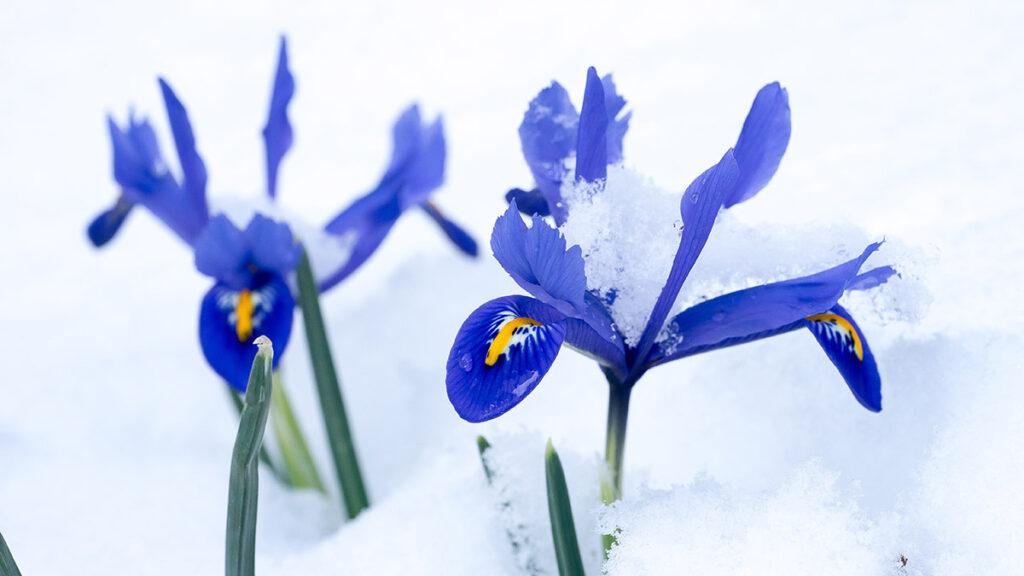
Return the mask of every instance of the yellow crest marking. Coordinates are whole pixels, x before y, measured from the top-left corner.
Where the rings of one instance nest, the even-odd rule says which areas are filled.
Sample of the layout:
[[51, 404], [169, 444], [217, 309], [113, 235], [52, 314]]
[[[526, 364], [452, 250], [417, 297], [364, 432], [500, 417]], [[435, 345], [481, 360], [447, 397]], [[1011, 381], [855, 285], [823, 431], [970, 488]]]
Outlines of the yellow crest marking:
[[489, 346], [485, 362], [486, 366], [492, 366], [496, 364], [498, 359], [506, 350], [515, 331], [522, 326], [542, 326], [542, 324], [530, 318], [524, 317], [516, 317], [503, 325]]
[[253, 318], [254, 306], [251, 292], [244, 288], [239, 294], [235, 312], [236, 316], [236, 334], [240, 342], [248, 342], [253, 332]]
[[827, 322], [838, 326], [850, 334], [853, 341], [855, 353], [859, 361], [863, 361], [863, 347], [862, 342], [858, 333], [854, 326], [845, 318], [836, 314], [830, 313], [823, 313], [810, 316], [805, 319], [812, 322]]

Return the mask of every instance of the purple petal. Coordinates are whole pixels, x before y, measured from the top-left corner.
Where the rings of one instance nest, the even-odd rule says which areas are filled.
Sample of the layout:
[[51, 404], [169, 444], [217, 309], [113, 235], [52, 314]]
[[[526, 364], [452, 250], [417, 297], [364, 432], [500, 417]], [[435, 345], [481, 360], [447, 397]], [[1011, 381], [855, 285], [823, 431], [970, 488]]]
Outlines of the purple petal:
[[[800, 327], [804, 318], [828, 310], [836, 304], [845, 291], [854, 287], [860, 269], [869, 256], [877, 250], [880, 244], [875, 243], [868, 246], [859, 256], [830, 269], [807, 276], [736, 291], [697, 304], [677, 315], [670, 322], [670, 332], [682, 339], [679, 343], [662, 343], [652, 354], [649, 364], [653, 365], [692, 355], [774, 335]], [[672, 350], [664, 350], [668, 346], [672, 346]]]
[[738, 175], [738, 168], [731, 148], [717, 164], [700, 175], [684, 192], [681, 202], [681, 214], [684, 226], [679, 246], [666, 282], [653, 309], [637, 347], [637, 365], [643, 365], [668, 315], [685, 280], [705, 245], [722, 204], [734, 188]]
[[101, 212], [89, 225], [87, 229], [87, 235], [94, 247], [99, 248], [108, 243], [116, 234], [123, 225], [135, 204], [121, 196], [112, 207]]
[[734, 154], [740, 169], [740, 176], [735, 192], [724, 202], [727, 208], [751, 198], [766, 186], [776, 171], [787, 148], [791, 133], [790, 112], [787, 91], [776, 82], [764, 86], [758, 93], [746, 118], [735, 148]]
[[865, 337], [856, 322], [842, 306], [836, 304], [826, 313], [814, 316], [808, 319], [806, 324], [841, 375], [860, 404], [872, 412], [878, 412], [882, 410], [881, 395], [881, 381], [876, 362]]
[[847, 290], [867, 290], [878, 286], [884, 283], [894, 275], [898, 276], [898, 272], [891, 266], [881, 266], [860, 274], [849, 283]]
[[197, 152], [193, 132], [186, 110], [169, 85], [163, 78], [158, 78], [183, 174], [183, 188], [185, 192], [185, 199], [191, 210], [204, 222], [208, 217], [208, 208], [206, 198], [207, 173], [203, 160]]
[[295, 93], [295, 82], [288, 66], [287, 44], [286, 39], [283, 35], [280, 41], [279, 57], [274, 81], [267, 121], [262, 131], [265, 144], [268, 193], [272, 199], [276, 197], [277, 176], [280, 163], [293, 144], [293, 131], [288, 116], [288, 106]]
[[546, 199], [540, 189], [535, 189], [527, 191], [517, 188], [509, 190], [505, 196], [507, 203], [516, 202], [520, 212], [526, 216], [548, 216], [551, 214]]
[[627, 131], [632, 112], [627, 113], [617, 120], [617, 117], [626, 104], [626, 100], [618, 94], [611, 73], [602, 77], [602, 83], [605, 96], [605, 107], [608, 115], [607, 142], [607, 164], [615, 164], [622, 161], [623, 155], [623, 140]]
[[355, 241], [348, 259], [336, 270], [327, 275], [320, 283], [319, 290], [324, 292], [335, 286], [357, 270], [363, 264], [368, 260], [384, 240], [397, 220], [392, 218], [372, 218], [365, 220], [358, 228], [352, 229], [356, 236]]
[[[121, 186], [123, 199], [131, 203], [141, 204], [172, 230], [187, 244], [192, 245], [205, 225], [207, 218], [205, 207], [198, 208], [188, 200], [185, 193], [169, 171], [158, 146], [155, 134], [148, 122], [131, 117], [123, 131], [112, 118], [108, 117], [108, 127], [113, 150], [113, 173], [115, 181]], [[109, 229], [105, 231], [111, 233], [117, 230]]]
[[[611, 369], [620, 379], [626, 377], [627, 367], [623, 339], [617, 333], [612, 341], [603, 337], [584, 320], [567, 317], [565, 321], [566, 332], [565, 343], [586, 356]], [[611, 325], [612, 321], [607, 311], [599, 300], [588, 292], [586, 298], [592, 316], [602, 321], [604, 325]]]
[[201, 305], [199, 323], [199, 334], [202, 351], [209, 365], [237, 391], [245, 392], [249, 374], [257, 349], [251, 342], [258, 336], [265, 335], [273, 341], [275, 350], [274, 367], [278, 366], [290, 339], [295, 303], [287, 285], [280, 277], [272, 277], [270, 281], [251, 291], [251, 333], [247, 334], [237, 328], [240, 291], [220, 283], [211, 288], [204, 297]]
[[553, 308], [537, 300], [523, 296], [506, 296], [489, 301], [471, 313], [457, 334], [447, 362], [446, 385], [449, 399], [458, 414], [468, 422], [481, 422], [498, 417], [525, 399], [540, 382], [556, 358], [565, 336], [564, 316]]
[[556, 223], [563, 224], [566, 215], [560, 192], [561, 184], [567, 174], [564, 162], [575, 150], [579, 117], [565, 89], [555, 81], [550, 86], [544, 89], [532, 100], [519, 128], [519, 134], [524, 157], [533, 175], [538, 188], [543, 194]]
[[250, 287], [252, 280], [252, 272], [246, 268], [249, 258], [249, 248], [245, 235], [222, 213], [210, 219], [209, 223], [196, 241], [194, 248], [195, 265], [198, 271], [217, 280], [229, 287], [237, 290]]
[[300, 253], [298, 246], [288, 225], [274, 221], [260, 214], [255, 214], [247, 226], [243, 234], [249, 248], [251, 261], [261, 272], [269, 272], [284, 277], [297, 267]]
[[594, 67], [589, 67], [587, 74], [587, 78], [577, 137], [576, 179], [591, 182], [606, 179], [608, 159], [608, 141], [607, 137], [608, 121], [603, 85]]
[[444, 181], [446, 157], [446, 146], [442, 119], [438, 117], [432, 124], [422, 127], [419, 134], [419, 140], [416, 154], [409, 166], [406, 178], [406, 184], [401, 193], [401, 205], [406, 208], [420, 205], [427, 201], [431, 193], [442, 185]]
[[477, 243], [473, 237], [461, 227], [446, 217], [433, 203], [428, 201], [421, 206], [455, 245], [465, 254], [472, 257], [476, 257], [478, 253], [478, 248]]
[[552, 228], [541, 217], [533, 217], [533, 227], [527, 227], [513, 202], [502, 216], [497, 219], [491, 238], [491, 247], [495, 257], [510, 276], [525, 290], [541, 301], [555, 308], [565, 315], [585, 321], [604, 338], [613, 341], [614, 335], [609, 322], [591, 309], [586, 300], [586, 279], [581, 249], [578, 245], [567, 248], [565, 239], [558, 230]]

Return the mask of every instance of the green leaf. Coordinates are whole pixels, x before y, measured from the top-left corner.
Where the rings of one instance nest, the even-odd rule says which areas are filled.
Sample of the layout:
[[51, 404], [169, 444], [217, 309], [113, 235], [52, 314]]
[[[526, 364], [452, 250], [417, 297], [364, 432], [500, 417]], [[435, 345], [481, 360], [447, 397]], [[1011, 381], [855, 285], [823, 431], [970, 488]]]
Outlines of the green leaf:
[[0, 536], [0, 576], [21, 576], [21, 573], [1, 533]]
[[545, 456], [548, 504], [552, 533], [560, 576], [584, 576], [584, 571], [579, 549], [568, 491], [561, 462], [550, 440], [547, 445]]
[[304, 321], [305, 331], [326, 431], [342, 498], [349, 518], [354, 518], [363, 510], [369, 507], [369, 503], [348, 421], [319, 303], [319, 293], [307, 254], [303, 248], [297, 272], [300, 305]]
[[258, 458], [271, 405], [273, 349], [271, 341], [265, 336], [259, 336], [255, 342], [259, 349], [253, 362], [233, 451], [230, 469], [227, 518], [225, 568], [227, 576], [253, 576], [255, 559], [255, 535], [257, 519], [258, 493]]
[[325, 488], [301, 428], [296, 418], [279, 372], [274, 373], [271, 400], [272, 406], [270, 422], [291, 486], [295, 488], [312, 488], [325, 493]]
[[[282, 470], [272, 459], [265, 445], [261, 445], [259, 456], [260, 461], [268, 468], [281, 483], [287, 486], [292, 486], [291, 481], [286, 472]], [[230, 399], [238, 415], [240, 416], [243, 408], [243, 402], [242, 398], [235, 390], [225, 383], [225, 389], [228, 393]]]
[[493, 483], [493, 471], [490, 467], [486, 459], [486, 453], [492, 446], [484, 436], [480, 435], [477, 438], [477, 446], [481, 462], [488, 484]]

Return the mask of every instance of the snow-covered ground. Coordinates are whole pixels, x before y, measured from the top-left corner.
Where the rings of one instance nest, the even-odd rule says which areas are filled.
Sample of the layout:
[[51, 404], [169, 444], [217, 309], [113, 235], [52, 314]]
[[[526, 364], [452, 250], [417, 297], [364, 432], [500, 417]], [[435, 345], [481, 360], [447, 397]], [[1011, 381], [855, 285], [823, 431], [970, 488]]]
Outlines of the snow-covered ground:
[[[0, 188], [4, 217], [0, 232], [0, 342], [5, 370], [0, 383], [0, 528], [25, 574], [208, 574], [222, 570], [228, 463], [236, 422], [221, 385], [203, 361], [196, 336], [198, 304], [208, 282], [193, 270], [189, 252], [148, 215], [135, 215], [109, 250], [91, 250], [83, 227], [114, 195], [104, 113], [123, 118], [130, 105], [151, 116], [170, 151], [155, 74], [167, 76], [189, 109], [215, 201], [259, 195], [263, 185], [262, 127], [279, 32], [288, 33], [298, 92], [290, 110], [297, 143], [281, 168], [281, 202], [311, 222], [322, 222], [374, 183], [388, 155], [390, 121], [413, 99], [445, 117], [450, 152], [447, 183], [435, 199], [485, 242], [507, 187], [531, 183], [515, 132], [529, 98], [556, 78], [580, 101], [586, 66], [613, 73], [635, 116], [624, 146], [627, 164], [665, 189], [680, 191], [732, 143], [757, 88], [776, 79], [789, 89], [794, 135], [778, 175], [757, 198], [735, 209], [720, 243], [749, 241], [751, 268], [761, 274], [785, 273], [792, 257], [823, 261], [865, 239], [888, 238], [886, 255], [905, 273], [877, 298], [859, 295], [846, 301], [870, 339], [883, 376], [884, 412], [872, 415], [858, 406], [810, 336], [800, 332], [679, 362], [652, 371], [634, 392], [626, 457], [626, 500], [609, 511], [597, 506], [596, 473], [603, 437], [606, 385], [592, 362], [565, 351], [539, 388], [518, 408], [487, 426], [459, 421], [444, 395], [444, 366], [453, 336], [468, 312], [488, 298], [520, 292], [487, 253], [475, 263], [457, 255], [423, 215], [405, 216], [370, 263], [323, 300], [374, 507], [354, 523], [342, 523], [335, 502], [283, 489], [263, 477], [257, 566], [261, 574], [525, 574], [555, 574], [543, 494], [543, 446], [550, 435], [564, 458], [589, 574], [597, 574], [600, 526], [620, 526], [609, 574], [1016, 574], [1024, 563], [1024, 423], [1021, 379], [1024, 125], [1021, 31], [1024, 3], [799, 3], [719, 2], [699, 7], [674, 3], [427, 3], [363, 2], [180, 4], [118, 1], [98, 3], [5, 2], [0, 8]], [[301, 337], [292, 340], [284, 375], [325, 473], [328, 461]], [[745, 265], [735, 246], [709, 244], [708, 265], [722, 271]], [[484, 480], [473, 439], [480, 432], [492, 438], [496, 486]], [[507, 531], [526, 543], [514, 557]]]

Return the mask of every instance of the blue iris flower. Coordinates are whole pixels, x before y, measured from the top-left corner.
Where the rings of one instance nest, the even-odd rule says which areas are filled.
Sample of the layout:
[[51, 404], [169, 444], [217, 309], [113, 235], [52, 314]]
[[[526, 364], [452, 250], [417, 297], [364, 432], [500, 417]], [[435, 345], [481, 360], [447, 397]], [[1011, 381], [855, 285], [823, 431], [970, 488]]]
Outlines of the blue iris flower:
[[[880, 244], [871, 244], [857, 257], [815, 274], [736, 291], [701, 302], [669, 319], [675, 300], [709, 237], [719, 211], [753, 197], [768, 183], [778, 167], [790, 138], [790, 114], [787, 91], [774, 82], [759, 90], [736, 143], [718, 162], [694, 180], [681, 196], [680, 211], [684, 225], [672, 266], [640, 338], [631, 346], [613, 323], [608, 302], [588, 286], [581, 247], [567, 245], [565, 238], [541, 216], [549, 213], [557, 224], [563, 223], [568, 213], [559, 189], [567, 178], [594, 184], [598, 195], [609, 164], [620, 161], [629, 114], [619, 117], [624, 104], [609, 76], [601, 79], [592, 67], [588, 74], [582, 111], [577, 115], [564, 89], [555, 82], [532, 101], [520, 129], [524, 155], [538, 185], [534, 191], [511, 191], [509, 209], [496, 222], [490, 242], [494, 256], [509, 275], [532, 297], [514, 295], [493, 299], [473, 311], [458, 332], [448, 358], [446, 383], [449, 399], [461, 417], [473, 423], [493, 419], [520, 403], [542, 380], [564, 343], [597, 361], [613, 387], [630, 388], [651, 368], [682, 358], [804, 328], [809, 329], [846, 382], [858, 402], [871, 411], [881, 410], [881, 384], [876, 362], [865, 337], [852, 316], [837, 302], [846, 291], [873, 288], [896, 273], [889, 265], [861, 272], [863, 265]], [[518, 211], [528, 205], [533, 224], [528, 227]], [[571, 172], [567, 161], [575, 154], [575, 169]]]
[[[256, 214], [244, 230], [240, 230], [224, 214], [213, 217], [195, 243], [195, 265], [200, 272], [215, 279], [215, 284], [203, 298], [200, 311], [199, 335], [203, 353], [212, 368], [235, 389], [244, 393], [256, 349], [251, 343], [257, 335], [266, 335], [282, 353], [287, 346], [292, 326], [295, 302], [286, 279], [298, 264], [300, 249], [287, 225]], [[274, 364], [276, 368], [282, 354], [275, 354]]]
[[[295, 299], [289, 286], [289, 276], [297, 265], [300, 248], [289, 227], [257, 213], [243, 230], [223, 215], [210, 215], [206, 197], [207, 174], [184, 106], [164, 79], [159, 80], [181, 169], [180, 179], [172, 174], [159, 148], [152, 125], [131, 115], [125, 127], [109, 120], [114, 157], [114, 177], [121, 191], [113, 206], [99, 214], [87, 227], [88, 238], [97, 247], [103, 247], [117, 234], [136, 204], [146, 208], [194, 250], [196, 268], [216, 281], [201, 302], [199, 335], [208, 364], [234, 388], [243, 392], [255, 351], [251, 339], [266, 334], [276, 347], [275, 364], [282, 358], [290, 336]], [[442, 121], [424, 123], [415, 104], [401, 115], [394, 126], [394, 152], [380, 184], [324, 226], [325, 233], [337, 236], [352, 247], [348, 256], [321, 273], [320, 290], [325, 291], [350, 275], [369, 258], [406, 208], [421, 207], [462, 252], [475, 256], [478, 248], [471, 235], [443, 215], [429, 197], [443, 183], [446, 152]], [[279, 166], [293, 143], [293, 133], [287, 109], [295, 92], [295, 81], [288, 64], [287, 42], [282, 36], [267, 119], [262, 134], [265, 145], [267, 195], [276, 202]]]
[[479, 251], [476, 242], [466, 231], [445, 216], [430, 199], [430, 195], [443, 183], [446, 158], [446, 146], [441, 118], [429, 124], [423, 122], [418, 106], [413, 104], [401, 114], [393, 128], [393, 152], [386, 170], [376, 187], [353, 203], [327, 223], [325, 230], [330, 234], [352, 241], [352, 253], [347, 262], [321, 282], [321, 289], [328, 289], [347, 277], [366, 261], [382, 242], [400, 216], [409, 208], [420, 207], [436, 222], [457, 248], [467, 255], [475, 257]]

